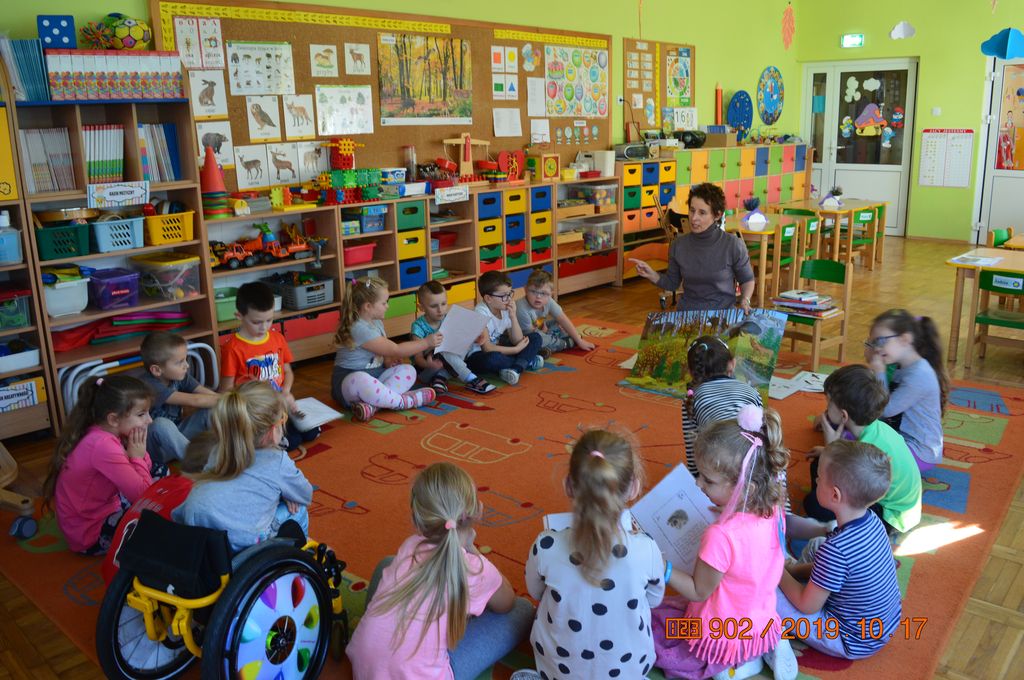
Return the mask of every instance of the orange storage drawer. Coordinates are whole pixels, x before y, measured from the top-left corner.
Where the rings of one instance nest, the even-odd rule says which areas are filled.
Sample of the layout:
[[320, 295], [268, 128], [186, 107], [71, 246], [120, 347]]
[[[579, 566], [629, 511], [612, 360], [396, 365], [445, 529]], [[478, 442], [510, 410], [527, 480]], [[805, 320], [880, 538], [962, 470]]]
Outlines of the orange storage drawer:
[[660, 218], [658, 210], [655, 206], [654, 208], [645, 208], [640, 211], [640, 230], [657, 229], [660, 225]]
[[641, 210], [623, 211], [623, 233], [633, 233], [641, 230]]

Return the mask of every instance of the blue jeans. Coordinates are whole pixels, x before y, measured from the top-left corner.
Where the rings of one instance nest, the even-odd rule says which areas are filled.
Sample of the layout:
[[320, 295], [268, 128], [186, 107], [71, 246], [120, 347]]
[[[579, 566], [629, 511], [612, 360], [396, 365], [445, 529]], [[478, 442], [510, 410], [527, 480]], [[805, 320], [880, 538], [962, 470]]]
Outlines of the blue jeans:
[[260, 537], [260, 542], [264, 541], [277, 536], [282, 524], [288, 520], [292, 520], [298, 523], [307, 537], [309, 534], [309, 521], [308, 510], [306, 506], [300, 506], [298, 511], [294, 514], [289, 512], [286, 503], [282, 500], [277, 506], [274, 519], [267, 532]]
[[[511, 611], [502, 614], [486, 610], [479, 616], [469, 618], [464, 635], [455, 649], [448, 653], [455, 680], [474, 680], [510, 652], [530, 634], [535, 611], [533, 605], [525, 598], [517, 597]], [[367, 610], [380, 581], [384, 569], [393, 561], [394, 556], [383, 558], [375, 569], [367, 590], [366, 603]]]
[[527, 346], [517, 354], [511, 355], [495, 352], [479, 351], [469, 355], [465, 361], [472, 371], [478, 375], [487, 374], [495, 374], [504, 369], [512, 368], [521, 373], [525, 371], [540, 351], [542, 344], [542, 339], [539, 333], [531, 332], [525, 336], [528, 340]]
[[154, 462], [165, 463], [175, 460], [182, 460], [189, 442], [197, 435], [209, 429], [210, 425], [210, 409], [198, 409], [189, 416], [178, 423], [164, 417], [154, 418], [147, 431], [147, 450]]

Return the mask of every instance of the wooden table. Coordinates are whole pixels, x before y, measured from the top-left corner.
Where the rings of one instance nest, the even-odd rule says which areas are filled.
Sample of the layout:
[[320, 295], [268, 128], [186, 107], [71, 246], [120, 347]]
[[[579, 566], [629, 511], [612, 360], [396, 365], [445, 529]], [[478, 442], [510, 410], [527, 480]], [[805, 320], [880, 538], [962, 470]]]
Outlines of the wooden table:
[[1024, 234], [1018, 235], [1011, 238], [1002, 244], [1001, 248], [1016, 250], [1024, 250]]
[[[969, 251], [957, 257], [1000, 258], [996, 264], [982, 266], [975, 263], [954, 262], [954, 258], [946, 259], [946, 264], [956, 268], [956, 278], [954, 290], [950, 332], [948, 347], [947, 362], [951, 364], [955, 364], [957, 357], [965, 280], [976, 278], [977, 272], [986, 269], [993, 269], [1024, 273], [1024, 252], [1002, 248], [981, 247]], [[974, 319], [970, 318], [970, 323], [974, 323]], [[972, 346], [968, 351], [974, 351]]]
[[846, 263], [850, 264], [852, 257], [852, 249], [854, 214], [862, 210], [872, 210], [876, 213], [868, 229], [874, 233], [867, 263], [869, 269], [873, 269], [874, 262], [881, 262], [884, 250], [884, 241], [885, 231], [884, 220], [878, 219], [878, 208], [886, 208], [887, 202], [883, 201], [849, 198], [843, 198], [841, 207], [835, 208], [824, 208], [819, 205], [817, 199], [805, 199], [770, 205], [769, 209], [780, 213], [786, 210], [797, 210], [813, 212], [820, 218], [819, 230], [824, 228], [826, 219], [833, 219], [835, 223], [830, 248], [830, 257], [835, 260], [839, 260], [841, 227], [843, 218], [847, 219], [847, 250]]
[[[725, 228], [728, 232], [738, 234], [745, 242], [758, 243], [758, 256], [756, 268], [756, 307], [764, 309], [767, 292], [775, 296], [778, 292], [783, 230], [786, 226], [793, 226], [792, 238], [797, 239], [793, 251], [795, 255], [801, 253], [802, 249], [797, 231], [791, 220], [785, 219], [790, 216], [768, 215], [768, 221], [763, 230], [748, 229], [742, 222], [742, 215], [730, 215], [725, 220]], [[772, 280], [770, 291], [767, 280], [769, 250], [773, 260], [771, 264]], [[800, 262], [794, 261], [791, 273], [798, 269]]]

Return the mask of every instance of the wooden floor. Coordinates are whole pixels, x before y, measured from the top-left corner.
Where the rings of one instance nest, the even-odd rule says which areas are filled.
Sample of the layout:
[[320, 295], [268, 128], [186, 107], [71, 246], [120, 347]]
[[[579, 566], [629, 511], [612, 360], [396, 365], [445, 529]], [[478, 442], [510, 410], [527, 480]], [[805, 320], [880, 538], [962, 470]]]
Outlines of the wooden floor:
[[[982, 575], [956, 625], [950, 645], [943, 653], [936, 678], [1020, 678], [1024, 660], [1024, 490], [1019, 488]], [[948, 334], [954, 273], [942, 261], [967, 249], [962, 245], [889, 239], [886, 244], [886, 262], [872, 273], [858, 266], [856, 272], [849, 361], [861, 361], [860, 341], [867, 336], [872, 318], [889, 307], [901, 306], [936, 319], [944, 337]], [[59, 631], [19, 590], [0, 575], [0, 678], [102, 678], [98, 668]], [[657, 291], [645, 281], [632, 281], [620, 289], [608, 286], [563, 297], [560, 301], [568, 314], [641, 325], [648, 311], [657, 306]], [[22, 438], [6, 442], [22, 467], [17, 487], [25, 493], [36, 493], [45, 474], [53, 440]], [[1024, 380], [1024, 362], [1020, 353], [1002, 348], [990, 348], [988, 357], [977, 365], [972, 379], [1004, 381], [1019, 384]], [[329, 361], [308, 362], [296, 367], [296, 393], [323, 393]]]

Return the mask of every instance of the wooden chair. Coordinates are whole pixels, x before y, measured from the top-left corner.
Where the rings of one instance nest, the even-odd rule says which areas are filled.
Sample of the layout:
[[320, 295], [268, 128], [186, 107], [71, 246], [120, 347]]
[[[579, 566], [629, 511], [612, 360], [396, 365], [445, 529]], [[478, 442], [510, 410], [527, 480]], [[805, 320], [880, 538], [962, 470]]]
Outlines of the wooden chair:
[[[1003, 247], [1004, 244], [1014, 236], [1014, 227], [1002, 228], [989, 230], [987, 237], [987, 246], [991, 248]], [[1016, 298], [1011, 296], [997, 295], [996, 298], [1000, 307], [1003, 308], [1013, 309]]]
[[1024, 299], [1024, 274], [1012, 271], [988, 270], [977, 271], [971, 302], [970, 319], [964, 365], [966, 370], [971, 370], [976, 343], [980, 345], [979, 358], [985, 358], [986, 346], [990, 344], [1024, 349], [1024, 340], [1014, 337], [991, 335], [989, 331], [991, 326], [1024, 332], [1024, 313], [989, 306], [991, 294], [996, 294], [1018, 300]]
[[833, 259], [844, 261], [846, 264], [850, 264], [854, 255], [859, 255], [862, 263], [870, 270], [874, 269], [877, 234], [877, 227], [879, 220], [879, 212], [875, 209], [854, 210], [852, 224], [840, 227], [839, 254], [833, 254]]
[[[822, 350], [838, 346], [838, 360], [842, 363], [845, 359], [848, 328], [848, 319], [852, 290], [852, 266], [844, 263], [826, 259], [809, 259], [802, 262], [800, 269], [800, 276], [797, 282], [798, 287], [831, 294], [840, 310], [839, 314], [826, 319], [822, 319], [790, 315], [784, 335], [791, 340], [791, 351], [795, 351], [795, 345], [797, 341], [809, 342], [811, 346], [811, 370], [816, 372], [819, 368]], [[840, 290], [819, 291], [819, 282], [841, 286]], [[826, 325], [836, 331], [827, 336], [823, 335]]]

